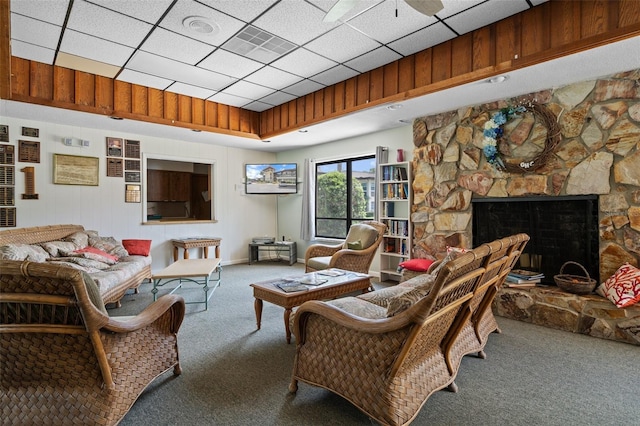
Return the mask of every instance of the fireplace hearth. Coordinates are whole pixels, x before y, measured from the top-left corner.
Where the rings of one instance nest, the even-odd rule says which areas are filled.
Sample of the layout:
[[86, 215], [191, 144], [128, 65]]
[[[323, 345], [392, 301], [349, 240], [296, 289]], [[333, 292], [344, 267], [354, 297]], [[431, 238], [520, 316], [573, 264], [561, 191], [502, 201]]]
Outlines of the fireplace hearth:
[[[553, 276], [559, 273], [564, 264], [569, 261], [576, 262], [584, 266], [592, 278], [599, 279], [598, 229], [598, 196], [562, 196], [554, 197], [477, 198], [472, 200], [473, 210], [473, 246], [522, 232], [531, 236], [517, 267], [540, 271], [545, 274], [544, 284], [555, 285]], [[574, 265], [567, 265], [562, 273], [584, 275], [584, 271]]]

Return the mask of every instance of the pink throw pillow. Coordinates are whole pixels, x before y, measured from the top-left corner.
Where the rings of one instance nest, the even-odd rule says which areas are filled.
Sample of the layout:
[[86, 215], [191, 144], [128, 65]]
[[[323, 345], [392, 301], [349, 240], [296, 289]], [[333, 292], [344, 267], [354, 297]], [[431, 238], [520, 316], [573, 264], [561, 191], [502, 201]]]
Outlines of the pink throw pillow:
[[618, 307], [623, 308], [628, 307], [640, 301], [640, 269], [637, 268], [627, 263], [625, 263], [608, 279], [602, 284], [598, 290], [602, 294], [606, 297]]
[[90, 246], [88, 246], [81, 249], [76, 250], [72, 253], [81, 254], [87, 253], [96, 255], [103, 258], [107, 259], [112, 262], [107, 262], [110, 263], [115, 263], [118, 261], [118, 257], [110, 254], [97, 248]]
[[417, 258], [415, 259], [411, 259], [400, 263], [399, 266], [412, 271], [422, 272], [426, 272], [429, 268], [434, 262], [434, 260], [428, 259]]

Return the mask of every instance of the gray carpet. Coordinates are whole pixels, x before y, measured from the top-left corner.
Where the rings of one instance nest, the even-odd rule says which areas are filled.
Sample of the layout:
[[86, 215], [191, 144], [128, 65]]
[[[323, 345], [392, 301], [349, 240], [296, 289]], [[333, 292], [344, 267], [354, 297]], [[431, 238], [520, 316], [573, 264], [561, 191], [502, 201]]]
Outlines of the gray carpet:
[[[213, 294], [206, 312], [202, 304], [187, 305], [187, 313], [179, 335], [179, 348], [183, 375], [176, 377], [168, 373], [155, 380], [143, 393], [120, 425], [367, 425], [373, 422], [345, 400], [325, 390], [301, 383], [295, 396], [287, 393], [296, 343], [287, 345], [284, 337], [283, 309], [265, 302], [261, 330], [257, 330], [250, 283], [302, 272], [302, 266], [275, 262], [264, 262], [253, 265], [224, 266], [221, 286]], [[413, 424], [462, 425], [638, 425], [640, 415], [638, 359], [640, 354], [638, 347], [545, 328], [498, 317], [503, 334], [492, 334], [486, 347], [487, 359], [465, 357], [457, 377], [458, 393], [439, 391], [428, 399]], [[137, 314], [152, 301], [151, 284], [142, 284], [140, 293], [125, 295], [122, 308], [109, 310], [112, 316]], [[182, 289], [179, 294], [192, 301], [202, 297], [201, 289]]]

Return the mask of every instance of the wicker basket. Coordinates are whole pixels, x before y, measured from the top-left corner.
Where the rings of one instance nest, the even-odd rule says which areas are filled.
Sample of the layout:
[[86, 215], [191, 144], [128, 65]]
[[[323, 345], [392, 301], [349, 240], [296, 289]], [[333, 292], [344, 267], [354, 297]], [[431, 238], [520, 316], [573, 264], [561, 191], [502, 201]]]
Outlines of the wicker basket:
[[[596, 280], [591, 278], [585, 268], [577, 262], [569, 261], [562, 265], [558, 275], [554, 275], [554, 280], [557, 286], [563, 290], [575, 294], [587, 294], [592, 293], [596, 285]], [[582, 270], [586, 276], [563, 274], [563, 270], [569, 263], [577, 266], [582, 269]]]

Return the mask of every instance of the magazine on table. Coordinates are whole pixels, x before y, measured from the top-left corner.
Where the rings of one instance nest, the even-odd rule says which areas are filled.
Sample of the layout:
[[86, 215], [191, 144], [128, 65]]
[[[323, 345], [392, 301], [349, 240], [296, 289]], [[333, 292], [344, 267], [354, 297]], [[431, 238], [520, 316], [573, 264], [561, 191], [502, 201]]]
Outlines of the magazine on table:
[[330, 269], [317, 271], [316, 274], [321, 275], [334, 277], [338, 276], [342, 276], [345, 275], [345, 272], [341, 270], [333, 268]]
[[309, 289], [306, 286], [297, 282], [291, 281], [280, 281], [275, 283], [276, 286], [282, 290], [287, 293], [292, 292], [306, 291]]
[[529, 279], [527, 280], [539, 279], [544, 278], [544, 274], [539, 272], [526, 270], [522, 269], [514, 269], [510, 271], [508, 275], [515, 278], [522, 279]]

